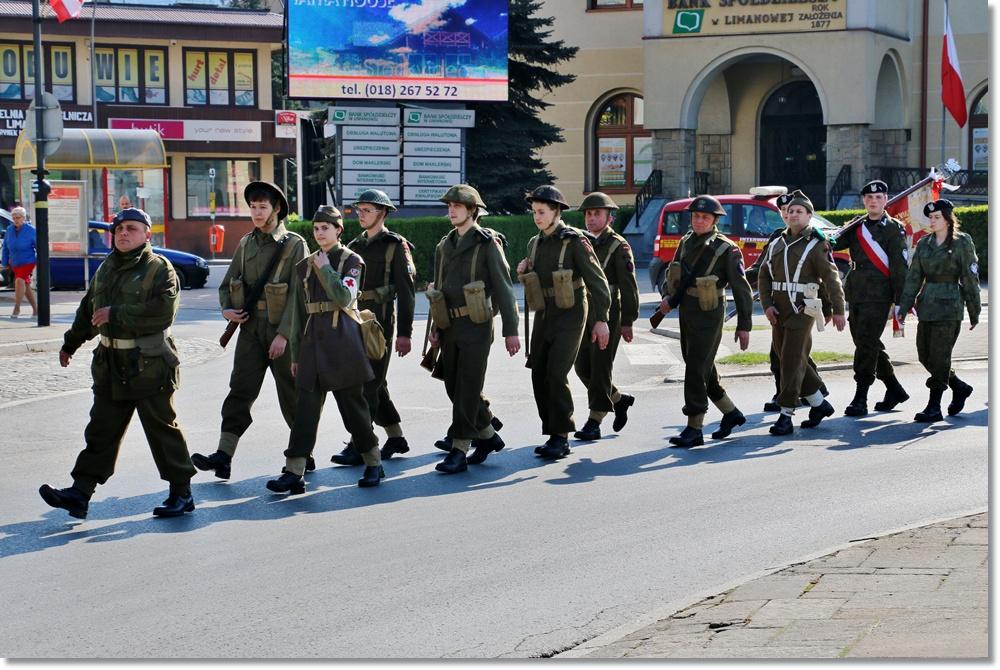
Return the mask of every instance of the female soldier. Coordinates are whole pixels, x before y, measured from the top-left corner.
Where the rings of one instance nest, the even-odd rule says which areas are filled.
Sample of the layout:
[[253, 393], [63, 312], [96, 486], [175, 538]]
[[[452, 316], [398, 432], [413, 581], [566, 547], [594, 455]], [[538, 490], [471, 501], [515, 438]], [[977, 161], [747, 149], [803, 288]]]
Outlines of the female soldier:
[[953, 215], [954, 205], [945, 198], [926, 204], [923, 211], [929, 220], [931, 233], [922, 238], [916, 246], [906, 278], [898, 310], [900, 323], [916, 302], [918, 319], [917, 346], [919, 360], [930, 374], [926, 384], [930, 390], [928, 406], [914, 417], [917, 422], [935, 422], [943, 419], [940, 404], [945, 389], [951, 387], [952, 400], [947, 409], [950, 416], [958, 414], [974, 388], [957, 377], [951, 366], [952, 351], [958, 336], [963, 315], [963, 304], [968, 311], [971, 331], [977, 325], [981, 307], [977, 257], [974, 242], [970, 236], [958, 231], [959, 222]]

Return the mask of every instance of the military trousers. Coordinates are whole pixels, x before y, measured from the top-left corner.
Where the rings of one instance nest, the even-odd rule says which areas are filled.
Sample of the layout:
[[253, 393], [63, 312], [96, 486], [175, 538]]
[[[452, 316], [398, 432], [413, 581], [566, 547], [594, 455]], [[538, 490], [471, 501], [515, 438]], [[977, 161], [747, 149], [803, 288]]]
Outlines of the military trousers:
[[351, 440], [358, 452], [364, 457], [367, 465], [376, 465], [379, 461], [377, 448], [379, 441], [373, 430], [369, 408], [364, 396], [363, 384], [333, 391], [299, 389], [297, 409], [289, 437], [288, 447], [283, 454], [288, 458], [303, 458], [311, 456], [316, 442], [318, 427], [327, 394], [332, 393], [337, 404], [345, 428], [351, 436]]
[[[715, 364], [715, 358], [721, 342], [725, 304], [710, 312], [701, 311], [697, 306], [688, 306], [682, 303], [679, 313], [680, 338], [682, 357], [685, 364], [684, 398], [685, 402], [681, 412], [687, 416], [696, 416], [707, 412], [709, 399], [716, 403], [727, 394], [722, 386]], [[719, 312], [716, 319], [714, 312]]]
[[891, 304], [886, 302], [862, 302], [849, 304], [848, 324], [855, 348], [853, 365], [854, 379], [858, 385], [871, 386], [876, 379], [887, 381], [894, 377], [893, 367], [881, 340], [890, 312]]
[[374, 375], [374, 379], [364, 384], [364, 396], [369, 405], [373, 421], [377, 425], [382, 427], [395, 425], [401, 423], [401, 418], [388, 392], [387, 379], [387, 370], [391, 359], [394, 353], [394, 322], [393, 303], [389, 302], [381, 305], [365, 303], [360, 309], [369, 309], [375, 313], [387, 342], [386, 351], [382, 358], [376, 361], [370, 361]]
[[930, 389], [939, 389], [943, 390], [948, 388], [950, 378], [956, 376], [952, 367], [952, 352], [960, 331], [962, 321], [918, 321], [916, 342], [918, 358], [930, 375], [926, 382], [926, 386]]
[[482, 394], [490, 349], [493, 340], [492, 323], [474, 324], [465, 316], [452, 321], [451, 326], [441, 332], [441, 344], [440, 363], [446, 391], [452, 403], [452, 420], [447, 432], [448, 436], [454, 439], [472, 440], [477, 438], [490, 424], [492, 417], [487, 401]]
[[567, 376], [575, 363], [586, 324], [586, 305], [581, 317], [573, 323], [567, 319], [558, 319], [555, 307], [538, 312], [531, 340], [531, 348], [528, 364], [531, 370], [532, 388], [538, 414], [542, 423], [542, 433], [546, 435], [565, 435], [575, 431], [573, 399]]
[[591, 339], [590, 331], [593, 324], [583, 332], [579, 349], [574, 366], [576, 374], [587, 389], [588, 397], [588, 407], [591, 411], [610, 412], [615, 409], [611, 398], [619, 393], [612, 380], [614, 360], [621, 340], [621, 328], [620, 319], [616, 315], [609, 320], [609, 344], [603, 351]]
[[[776, 394], [779, 394], [781, 390], [781, 381], [780, 358], [775, 348], [772, 339], [772, 345], [769, 352], [769, 361], [770, 369], [775, 381]], [[806, 362], [814, 371], [818, 370], [815, 362], [810, 356]]]
[[266, 373], [270, 370], [275, 383], [279, 408], [287, 426], [291, 429], [295, 418], [297, 394], [290, 367], [291, 359], [290, 348], [286, 346], [285, 354], [271, 361], [267, 354], [277, 329], [266, 323], [266, 316], [255, 317], [240, 327], [234, 355], [233, 368], [230, 379], [230, 391], [222, 405], [222, 422], [221, 431], [240, 438], [252, 423], [251, 409], [260, 392]]
[[778, 404], [785, 409], [797, 407], [800, 397], [812, 395], [819, 390], [822, 381], [816, 369], [815, 364], [811, 365], [812, 327], [789, 328], [780, 323], [772, 328], [772, 347], [779, 355], [781, 385], [778, 396]]
[[173, 484], [187, 484], [196, 472], [191, 460], [183, 433], [178, 425], [172, 400], [173, 390], [137, 399], [113, 400], [109, 395], [95, 393], [89, 421], [84, 433], [85, 447], [78, 456], [71, 475], [77, 488], [92, 494], [98, 484], [103, 485], [114, 472], [121, 444], [134, 413], [138, 415], [161, 479]]

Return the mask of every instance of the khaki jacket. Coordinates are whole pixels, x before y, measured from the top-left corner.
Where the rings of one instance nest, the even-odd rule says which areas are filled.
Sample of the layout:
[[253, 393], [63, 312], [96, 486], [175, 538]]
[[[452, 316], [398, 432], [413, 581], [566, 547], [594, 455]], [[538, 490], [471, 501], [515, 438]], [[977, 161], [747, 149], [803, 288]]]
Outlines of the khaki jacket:
[[802, 312], [804, 294], [793, 290], [790, 296], [787, 288], [778, 288], [775, 284], [792, 282], [801, 257], [812, 239], [816, 240], [804, 262], [798, 280], [798, 284], [816, 283], [820, 285], [820, 294], [825, 290], [829, 297], [834, 315], [845, 315], [844, 295], [837, 269], [833, 260], [829, 245], [821, 232], [808, 225], [797, 234], [786, 229], [779, 238], [773, 241], [767, 251], [768, 257], [760, 267], [758, 286], [761, 304], [765, 311], [773, 305], [778, 311], [779, 326], [785, 328], [811, 328], [815, 318]]

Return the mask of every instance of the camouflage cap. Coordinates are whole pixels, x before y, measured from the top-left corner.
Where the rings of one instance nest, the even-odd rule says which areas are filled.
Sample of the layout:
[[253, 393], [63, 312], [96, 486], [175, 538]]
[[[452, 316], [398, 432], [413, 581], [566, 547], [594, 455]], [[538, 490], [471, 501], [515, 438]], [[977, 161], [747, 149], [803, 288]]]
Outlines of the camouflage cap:
[[686, 209], [692, 212], [700, 212], [722, 216], [726, 215], [726, 211], [721, 204], [718, 199], [708, 195], [700, 195], [693, 199]]
[[390, 211], [396, 211], [396, 207], [386, 193], [377, 189], [367, 189], [357, 196], [354, 202], [355, 206], [361, 203], [366, 203], [378, 205], [385, 207]]
[[463, 204], [470, 208], [477, 208], [486, 209], [486, 205], [475, 188], [466, 184], [459, 184], [450, 187], [446, 193], [439, 198], [440, 201], [446, 203], [456, 203]]
[[343, 228], [343, 216], [339, 209], [330, 205], [321, 205], [317, 210], [313, 218], [313, 222], [326, 222]]
[[562, 211], [570, 207], [562, 193], [555, 186], [549, 185], [544, 185], [536, 188], [525, 197], [528, 202], [539, 201], [544, 202], [558, 206]]
[[583, 211], [590, 209], [608, 209], [614, 211], [619, 210], [619, 205], [612, 200], [608, 195], [602, 192], [592, 192], [585, 198], [579, 206], [578, 210]]
[[946, 214], [950, 213], [954, 210], [954, 205], [950, 200], [944, 199], [938, 199], [938, 200], [927, 203], [923, 209], [924, 216], [929, 218], [930, 214], [937, 211]]

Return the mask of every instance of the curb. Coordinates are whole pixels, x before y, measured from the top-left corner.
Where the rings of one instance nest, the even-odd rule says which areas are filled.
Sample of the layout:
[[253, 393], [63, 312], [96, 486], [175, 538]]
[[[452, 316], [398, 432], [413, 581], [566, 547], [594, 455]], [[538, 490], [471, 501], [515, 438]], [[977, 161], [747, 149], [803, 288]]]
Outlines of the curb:
[[36, 353], [56, 351], [62, 348], [63, 338], [55, 339], [37, 340], [17, 342], [5, 344], [0, 344], [0, 357], [20, 354], [25, 353]]
[[[769, 368], [764, 368], [757, 370], [753, 370], [719, 373], [719, 377], [724, 379], [733, 378], [766, 377], [773, 376]], [[853, 363], [834, 363], [830, 364], [822, 364], [816, 366], [819, 372], [847, 370], [853, 369]], [[953, 358], [951, 362], [968, 362], [989, 361], [989, 356], [971, 356], [973, 357]], [[667, 384], [684, 383], [684, 377], [665, 377], [663, 383]], [[892, 366], [897, 367], [903, 366], [918, 365], [919, 361], [894, 361]]]
[[552, 655], [553, 658], [583, 658], [588, 654], [616, 642], [624, 637], [667, 618], [710, 597], [724, 593], [755, 580], [781, 571], [790, 567], [812, 561], [857, 545], [861, 543], [880, 539], [909, 530], [972, 516], [988, 511], [988, 507], [975, 509], [947, 517], [935, 517], [885, 531], [871, 536], [850, 540], [842, 544], [811, 553], [778, 567], [771, 567], [739, 578], [719, 586], [712, 587], [667, 603], [664, 607], [584, 641], [569, 649]]

